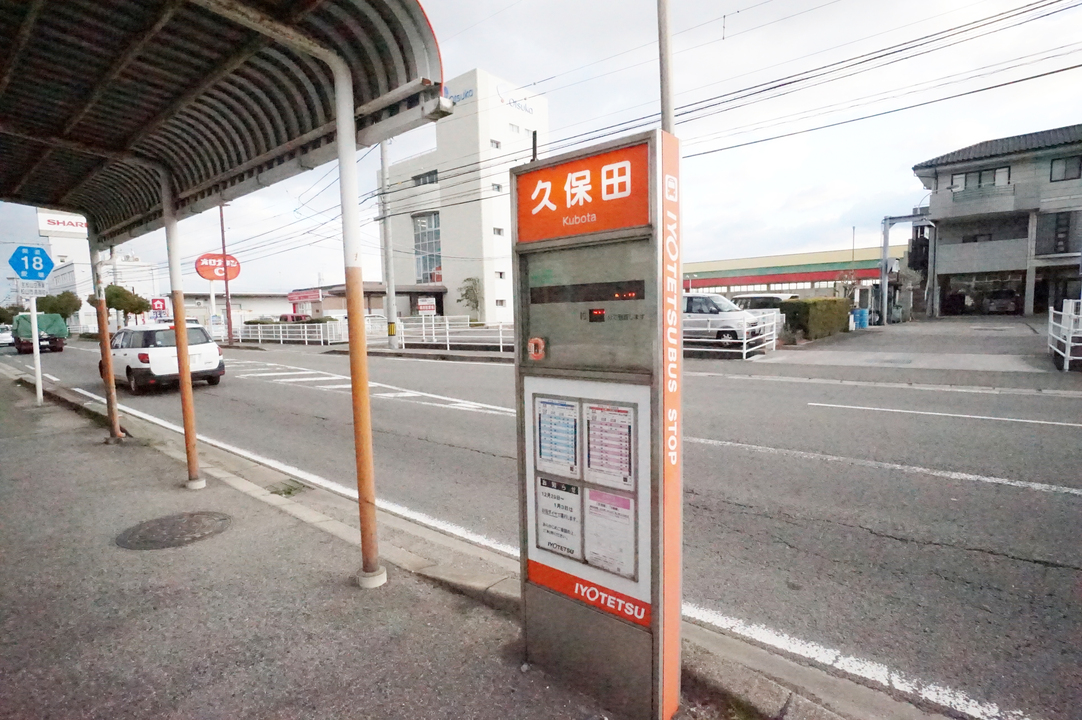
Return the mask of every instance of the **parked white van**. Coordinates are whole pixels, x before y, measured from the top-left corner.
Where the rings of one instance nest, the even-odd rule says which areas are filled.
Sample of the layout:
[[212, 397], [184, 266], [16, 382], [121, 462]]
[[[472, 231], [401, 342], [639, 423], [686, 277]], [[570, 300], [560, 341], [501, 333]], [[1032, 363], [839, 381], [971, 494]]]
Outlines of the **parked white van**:
[[792, 293], [775, 294], [769, 293], [755, 293], [753, 294], [744, 294], [736, 295], [731, 298], [734, 304], [745, 310], [779, 309], [783, 301], [799, 299], [799, 295]]
[[712, 339], [736, 341], [743, 341], [759, 335], [764, 331], [759, 317], [743, 310], [722, 295], [701, 293], [686, 293], [684, 297], [684, 310], [683, 319], [684, 337], [690, 339]]

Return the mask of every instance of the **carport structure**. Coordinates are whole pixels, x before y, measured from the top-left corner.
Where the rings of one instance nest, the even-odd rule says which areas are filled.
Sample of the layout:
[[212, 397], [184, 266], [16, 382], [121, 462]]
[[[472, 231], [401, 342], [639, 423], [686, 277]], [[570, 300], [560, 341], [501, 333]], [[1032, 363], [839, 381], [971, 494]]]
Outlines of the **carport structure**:
[[[450, 113], [450, 102], [440, 97], [442, 70], [436, 39], [419, 3], [407, 0], [0, 0], [0, 200], [81, 213], [88, 219], [101, 348], [113, 435], [120, 437], [102, 285], [98, 269], [101, 251], [164, 226], [175, 319], [185, 318], [177, 221], [337, 158], [339, 165], [363, 560], [361, 582], [381, 583], [376, 546], [373, 471], [364, 324], [356, 151]], [[190, 488], [203, 487], [196, 451], [196, 428], [184, 321], [175, 323]]]

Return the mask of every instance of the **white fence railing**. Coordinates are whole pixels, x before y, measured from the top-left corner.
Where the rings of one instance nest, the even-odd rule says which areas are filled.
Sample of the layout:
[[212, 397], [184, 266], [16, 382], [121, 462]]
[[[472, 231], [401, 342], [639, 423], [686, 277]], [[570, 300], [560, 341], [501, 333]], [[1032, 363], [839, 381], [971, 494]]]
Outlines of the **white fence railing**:
[[686, 351], [695, 351], [720, 354], [731, 356], [739, 353], [742, 359], [746, 359], [751, 355], [776, 350], [778, 331], [785, 317], [776, 309], [761, 310], [747, 311], [756, 316], [757, 321], [750, 321], [745, 316], [737, 320], [727, 321], [724, 326], [710, 325], [705, 319], [700, 327], [695, 320], [685, 320], [684, 329], [684, 347]]
[[1048, 324], [1048, 348], [1056, 367], [1065, 371], [1070, 371], [1072, 362], [1082, 366], [1082, 300], [1064, 300], [1062, 311], [1050, 310]]
[[[288, 343], [325, 345], [348, 342], [348, 328], [345, 320], [324, 323], [256, 324], [249, 325], [243, 324], [233, 327], [233, 338], [241, 342], [274, 343], [283, 344]], [[212, 336], [217, 340], [225, 340], [225, 330], [223, 326], [216, 325], [211, 328]], [[384, 335], [386, 330], [384, 325]]]
[[486, 349], [502, 351], [513, 351], [514, 337], [514, 325], [510, 323], [496, 323], [484, 325], [471, 325], [468, 316], [421, 316], [415, 317], [399, 318], [398, 333], [403, 348], [412, 347], [440, 348], [448, 350], [455, 349]]

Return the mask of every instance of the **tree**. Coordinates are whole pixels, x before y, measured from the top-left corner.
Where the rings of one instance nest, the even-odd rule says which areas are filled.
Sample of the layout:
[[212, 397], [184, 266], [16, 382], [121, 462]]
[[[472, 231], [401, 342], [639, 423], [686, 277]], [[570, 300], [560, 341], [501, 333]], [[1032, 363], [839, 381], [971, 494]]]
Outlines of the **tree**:
[[26, 311], [27, 309], [17, 304], [13, 304], [6, 307], [0, 307], [0, 324], [11, 324], [13, 321], [15, 316]]
[[152, 309], [149, 301], [121, 286], [115, 285], [110, 285], [105, 288], [106, 304], [107, 308], [117, 310], [123, 313], [123, 325], [127, 324], [129, 316], [142, 314]]
[[56, 296], [48, 295], [38, 299], [37, 303], [37, 307], [40, 312], [49, 313], [53, 313], [61, 315], [66, 321], [82, 307], [82, 300], [74, 293], [70, 291], [65, 291]]
[[478, 312], [483, 299], [483, 287], [480, 279], [473, 277], [465, 279], [462, 285], [458, 288], [459, 296], [458, 301], [471, 310], [471, 317], [474, 312]]

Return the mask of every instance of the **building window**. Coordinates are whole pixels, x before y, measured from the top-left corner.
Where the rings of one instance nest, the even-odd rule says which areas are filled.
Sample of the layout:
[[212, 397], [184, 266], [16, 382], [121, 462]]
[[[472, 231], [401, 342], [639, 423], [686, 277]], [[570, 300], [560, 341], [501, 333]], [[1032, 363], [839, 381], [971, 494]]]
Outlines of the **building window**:
[[[502, 192], [502, 184], [494, 183], [493, 183], [491, 187], [493, 192]], [[499, 233], [497, 234], [501, 234], [503, 233]]]
[[500, 141], [496, 140], [490, 140], [490, 144], [492, 148], [496, 149], [500, 149], [502, 145]]
[[414, 242], [417, 283], [431, 283], [442, 282], [442, 268], [440, 236], [440, 221], [438, 212], [430, 212], [413, 216]]
[[993, 235], [989, 234], [975, 234], [963, 236], [962, 241], [964, 243], [969, 243], [984, 242], [991, 241]]
[[1052, 160], [1050, 181], [1054, 182], [1079, 179], [1082, 175], [1082, 156], [1075, 156], [1071, 157], [1056, 159]]
[[496, 275], [497, 279], [505, 279], [506, 274], [505, 271], [496, 271]]
[[415, 187], [428, 184], [434, 184], [438, 183], [438, 170], [434, 170], [415, 176], [412, 179]]
[[505, 307], [506, 305], [506, 300], [502, 299], [496, 299], [495, 303], [497, 307]]
[[957, 174], [952, 174], [951, 189], [955, 192], [980, 188], [1010, 185], [1010, 167], [1005, 167], [996, 168]]
[[1054, 239], [1054, 253], [1067, 253], [1069, 249], [1070, 218], [1071, 212], [1061, 212], [1055, 214]]
[[509, 128], [512, 133], [516, 133], [516, 134], [520, 132], [520, 127], [514, 124], [509, 124]]
[[493, 234], [497, 236], [503, 236], [504, 232], [503, 228], [495, 227], [493, 229]]

